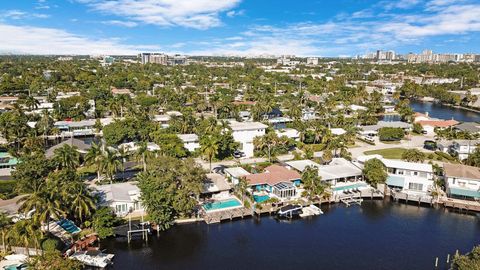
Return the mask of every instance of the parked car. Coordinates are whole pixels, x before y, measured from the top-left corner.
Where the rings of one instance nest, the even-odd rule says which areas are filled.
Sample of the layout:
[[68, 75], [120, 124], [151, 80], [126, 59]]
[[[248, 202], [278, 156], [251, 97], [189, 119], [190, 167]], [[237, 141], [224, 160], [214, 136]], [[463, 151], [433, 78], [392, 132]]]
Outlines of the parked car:
[[244, 152], [237, 150], [235, 150], [233, 154], [234, 157], [237, 158], [245, 157], [246, 156]]
[[430, 140], [426, 140], [425, 142], [424, 140], [424, 145], [423, 147], [424, 149], [433, 151], [437, 150], [438, 146], [437, 148], [437, 143], [434, 141]]

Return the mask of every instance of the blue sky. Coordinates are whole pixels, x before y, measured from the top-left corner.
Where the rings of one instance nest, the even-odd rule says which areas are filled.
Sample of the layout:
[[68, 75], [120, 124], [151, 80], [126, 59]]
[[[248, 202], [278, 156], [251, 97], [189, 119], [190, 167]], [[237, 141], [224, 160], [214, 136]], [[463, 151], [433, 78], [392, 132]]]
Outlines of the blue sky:
[[417, 52], [427, 48], [439, 52], [480, 52], [480, 0], [408, 0], [386, 1], [360, 0], [141, 0], [17, 0], [0, 2], [0, 53], [57, 54], [133, 54], [144, 51], [154, 51], [170, 53], [183, 53], [193, 55], [239, 55], [292, 54], [304, 56], [351, 56], [381, 49], [394, 50], [400, 53]]

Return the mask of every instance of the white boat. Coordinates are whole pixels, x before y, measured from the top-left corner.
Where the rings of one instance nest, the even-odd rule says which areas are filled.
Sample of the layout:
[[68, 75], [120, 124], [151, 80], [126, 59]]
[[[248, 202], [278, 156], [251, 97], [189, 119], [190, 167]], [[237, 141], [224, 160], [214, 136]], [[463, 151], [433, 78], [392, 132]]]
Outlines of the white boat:
[[109, 265], [112, 264], [112, 260], [114, 256], [114, 254], [109, 254], [103, 253], [100, 251], [94, 250], [90, 250], [92, 251], [86, 251], [76, 252], [72, 255], [69, 258], [78, 260], [84, 264], [88, 266], [96, 267], [101, 268], [105, 268]]
[[300, 217], [305, 217], [317, 215], [323, 214], [323, 211], [318, 207], [312, 204], [312, 205], [305, 207], [303, 207], [302, 212], [300, 215]]

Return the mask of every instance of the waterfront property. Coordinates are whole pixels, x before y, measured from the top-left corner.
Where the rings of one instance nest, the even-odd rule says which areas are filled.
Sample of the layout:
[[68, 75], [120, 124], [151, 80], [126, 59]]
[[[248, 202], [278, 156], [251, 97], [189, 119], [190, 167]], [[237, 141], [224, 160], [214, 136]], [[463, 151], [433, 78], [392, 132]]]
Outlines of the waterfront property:
[[449, 164], [445, 163], [444, 166], [445, 183], [447, 195], [448, 197], [460, 199], [473, 200], [480, 199], [480, 169], [476, 167], [469, 166], [458, 164]]
[[222, 200], [209, 202], [203, 204], [202, 207], [207, 213], [210, 212], [221, 211], [230, 210], [236, 208], [242, 208], [243, 206], [241, 202], [235, 197], [230, 197], [230, 198]]
[[266, 130], [268, 126], [259, 122], [244, 122], [230, 121], [230, 126], [232, 130], [232, 136], [236, 142], [240, 143], [239, 151], [240, 150], [244, 152], [246, 157], [253, 157], [254, 153], [254, 148], [253, 141], [255, 137], [260, 137], [264, 135]]
[[325, 165], [321, 165], [310, 160], [305, 160], [289, 161], [285, 163], [302, 173], [307, 167], [314, 167], [318, 169], [318, 174], [321, 178], [321, 180], [327, 182], [330, 186], [334, 194], [347, 190], [366, 187], [369, 187], [363, 180], [363, 175], [360, 167], [349, 161], [343, 158], [333, 158], [329, 164]]
[[96, 186], [96, 191], [94, 192], [99, 198], [99, 204], [103, 206], [107, 206], [113, 209], [114, 213], [119, 216], [125, 216], [131, 213], [133, 214], [140, 215], [144, 214], [144, 209], [140, 201], [140, 190], [137, 186], [135, 182], [127, 182], [123, 183], [119, 183]]
[[203, 198], [218, 199], [222, 199], [229, 198], [230, 194], [231, 186], [227, 182], [224, 176], [216, 173], [210, 173], [206, 175], [206, 178], [203, 183], [203, 188], [201, 194]]
[[387, 182], [386, 183], [390, 188], [399, 189], [404, 192], [422, 193], [426, 194], [432, 191], [434, 183], [433, 178], [433, 168], [431, 164], [417, 163], [386, 159], [381, 159], [381, 160], [387, 168], [388, 174]]
[[294, 170], [278, 165], [273, 165], [266, 167], [264, 172], [255, 174], [246, 175], [245, 177], [251, 190], [254, 192], [265, 192], [271, 195], [280, 199], [287, 199], [296, 198], [300, 195], [298, 191], [298, 188], [301, 182], [301, 175]]

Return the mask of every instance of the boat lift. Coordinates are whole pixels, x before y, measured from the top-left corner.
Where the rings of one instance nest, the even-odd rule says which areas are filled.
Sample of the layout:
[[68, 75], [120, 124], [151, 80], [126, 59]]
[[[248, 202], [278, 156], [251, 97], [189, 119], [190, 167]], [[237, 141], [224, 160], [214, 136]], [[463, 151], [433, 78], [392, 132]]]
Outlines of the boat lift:
[[146, 241], [144, 242], [148, 242], [148, 238], [149, 228], [145, 228], [146, 223], [144, 221], [144, 217], [142, 214], [141, 219], [141, 221], [140, 226], [141, 224], [141, 229], [136, 229], [132, 230], [131, 219], [131, 217], [129, 217], [129, 227], [127, 233], [127, 238], [129, 244], [131, 242], [132, 234], [141, 233], [142, 235], [142, 239]]

